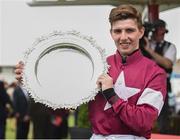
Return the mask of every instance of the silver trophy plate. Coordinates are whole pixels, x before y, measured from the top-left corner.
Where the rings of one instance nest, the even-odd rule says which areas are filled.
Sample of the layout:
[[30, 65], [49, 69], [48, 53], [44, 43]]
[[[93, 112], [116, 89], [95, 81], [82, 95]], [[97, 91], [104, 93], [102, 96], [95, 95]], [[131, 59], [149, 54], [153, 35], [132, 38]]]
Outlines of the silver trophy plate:
[[61, 108], [75, 108], [82, 104], [87, 102], [93, 99], [97, 93], [96, 85], [96, 81], [100, 74], [108, 72], [108, 67], [106, 61], [105, 55], [105, 51], [99, 47], [93, 38], [86, 36], [82, 35], [78, 32], [74, 31], [63, 32], [59, 31], [55, 31], [55, 32], [39, 38], [34, 42], [33, 47], [27, 50], [25, 54], [24, 61], [25, 64], [23, 72], [23, 84], [25, 89], [29, 92], [31, 97], [36, 101], [44, 104], [54, 109]]

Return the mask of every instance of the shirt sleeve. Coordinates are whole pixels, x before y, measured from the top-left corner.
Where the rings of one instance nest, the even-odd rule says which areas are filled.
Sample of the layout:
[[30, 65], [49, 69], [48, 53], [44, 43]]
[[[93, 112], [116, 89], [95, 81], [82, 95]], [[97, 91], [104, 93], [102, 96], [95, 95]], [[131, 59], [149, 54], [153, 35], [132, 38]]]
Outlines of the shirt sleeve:
[[154, 74], [154, 75], [148, 84], [147, 88], [143, 90], [142, 94], [141, 95], [138, 100], [136, 105], [129, 104], [128, 101], [126, 101], [117, 96], [114, 96], [107, 100], [112, 106], [114, 111], [119, 117], [129, 128], [138, 133], [142, 135], [149, 133], [151, 133], [152, 128], [156, 119], [157, 119], [158, 115], [160, 112], [164, 103], [165, 98], [166, 94], [166, 76], [165, 72], [161, 73], [158, 73]]
[[168, 58], [169, 59], [174, 63], [176, 62], [176, 55], [177, 51], [175, 45], [171, 43], [171, 44], [166, 52], [165, 51], [164, 57]]

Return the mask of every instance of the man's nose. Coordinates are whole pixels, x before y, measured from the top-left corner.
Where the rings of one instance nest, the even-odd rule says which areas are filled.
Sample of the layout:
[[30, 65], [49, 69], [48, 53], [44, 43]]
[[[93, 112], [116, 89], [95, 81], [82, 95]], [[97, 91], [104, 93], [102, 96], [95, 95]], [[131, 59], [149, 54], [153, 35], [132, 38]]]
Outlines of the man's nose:
[[124, 40], [128, 38], [127, 34], [124, 30], [121, 35], [121, 39]]

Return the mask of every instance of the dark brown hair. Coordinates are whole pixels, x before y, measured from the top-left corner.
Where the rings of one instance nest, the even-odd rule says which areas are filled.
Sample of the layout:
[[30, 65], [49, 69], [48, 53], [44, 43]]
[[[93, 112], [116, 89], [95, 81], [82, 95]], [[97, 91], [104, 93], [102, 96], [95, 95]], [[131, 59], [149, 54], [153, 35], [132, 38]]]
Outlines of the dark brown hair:
[[142, 18], [141, 14], [136, 8], [131, 5], [121, 5], [117, 7], [112, 9], [109, 15], [109, 21], [112, 26], [112, 23], [119, 20], [134, 19], [137, 21], [138, 27], [138, 28], [142, 28], [143, 26], [142, 22]]

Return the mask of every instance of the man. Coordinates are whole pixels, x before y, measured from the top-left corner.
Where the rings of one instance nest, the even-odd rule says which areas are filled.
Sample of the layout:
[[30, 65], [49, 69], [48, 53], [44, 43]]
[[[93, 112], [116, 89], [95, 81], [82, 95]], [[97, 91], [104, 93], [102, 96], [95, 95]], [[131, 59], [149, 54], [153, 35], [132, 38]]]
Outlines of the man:
[[[33, 138], [36, 139], [49, 139], [50, 137], [50, 128], [51, 124], [50, 119], [50, 113], [49, 108], [42, 104], [37, 102], [37, 104], [31, 97], [30, 100], [30, 111], [29, 111], [33, 125]], [[25, 64], [21, 61], [16, 65], [16, 69], [15, 71], [16, 75], [16, 79], [18, 79], [21, 84], [22, 73], [24, 65]]]
[[28, 94], [21, 86], [17, 85], [13, 93], [14, 110], [15, 111], [16, 123], [16, 139], [27, 139], [28, 137], [29, 128], [30, 124], [29, 107], [29, 98]]
[[144, 30], [141, 19], [141, 14], [133, 7], [129, 5], [123, 5], [113, 9], [110, 14], [109, 19], [111, 26], [110, 32], [113, 39], [117, 48], [117, 53], [107, 58], [107, 61], [110, 66], [109, 73], [110, 74], [102, 75], [98, 78], [97, 84], [102, 86], [103, 93], [96, 96], [95, 100], [90, 102], [89, 108], [90, 110], [89, 114], [92, 125], [93, 133], [92, 139], [101, 138], [112, 138], [131, 139], [150, 138], [151, 132], [154, 122], [157, 118], [160, 112], [164, 102], [166, 94], [166, 76], [165, 72], [152, 61], [142, 55], [139, 49], [139, 39], [143, 36]]
[[[152, 128], [154, 122], [157, 118], [160, 112], [163, 105], [166, 94], [166, 82], [165, 80], [166, 76], [165, 72], [152, 61], [144, 57], [139, 49], [139, 39], [143, 36], [144, 30], [142, 24], [141, 15], [133, 6], [129, 5], [123, 5], [113, 9], [110, 13], [109, 19], [111, 26], [110, 32], [113, 39], [117, 48], [116, 54], [113, 55], [107, 58], [107, 61], [110, 66], [108, 74], [101, 75], [97, 81], [97, 85], [102, 88], [102, 93], [98, 93], [94, 101], [89, 102], [89, 116], [92, 126], [93, 135], [92, 135], [91, 139], [136, 139], [134, 138], [141, 139], [150, 138]], [[21, 80], [21, 75], [23, 66], [22, 64], [17, 64], [16, 69], [16, 78]]]
[[[145, 50], [157, 64], [165, 70], [167, 74], [167, 92], [170, 93], [171, 93], [170, 74], [171, 74], [173, 65], [176, 61], [176, 49], [175, 45], [168, 41], [164, 40], [165, 34], [169, 32], [168, 31], [166, 28], [166, 24], [164, 20], [158, 19], [153, 23], [155, 30], [153, 31], [152, 38], [149, 43], [146, 40], [147, 44]], [[160, 133], [168, 134], [170, 127], [170, 122], [169, 118], [170, 114], [171, 114], [170, 109], [168, 102], [168, 94], [167, 97], [161, 113], [158, 119], [158, 128]], [[167, 123], [164, 123], [165, 122]]]
[[51, 114], [51, 134], [50, 138], [55, 139], [66, 139], [68, 136], [68, 119], [69, 111], [65, 109], [57, 109], [55, 110], [50, 110]]
[[6, 122], [7, 116], [8, 118], [8, 113], [7, 104], [11, 105], [12, 109], [13, 107], [12, 103], [6, 91], [5, 87], [4, 82], [0, 80], [0, 139], [5, 139]]

